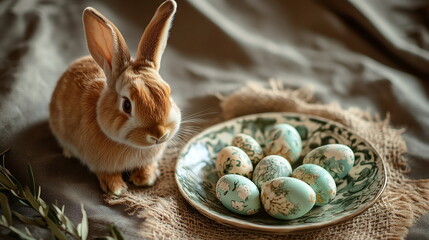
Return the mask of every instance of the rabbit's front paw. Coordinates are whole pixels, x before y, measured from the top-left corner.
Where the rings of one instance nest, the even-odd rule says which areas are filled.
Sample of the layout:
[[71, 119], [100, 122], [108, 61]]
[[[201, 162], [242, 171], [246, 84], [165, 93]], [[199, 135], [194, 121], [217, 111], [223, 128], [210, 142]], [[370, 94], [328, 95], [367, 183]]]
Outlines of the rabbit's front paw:
[[100, 183], [100, 185], [103, 191], [107, 193], [111, 193], [117, 196], [121, 195], [127, 188], [127, 184], [123, 181], [121, 173], [97, 173], [97, 176]]
[[155, 183], [157, 179], [160, 174], [157, 163], [153, 163], [145, 166], [141, 168], [134, 169], [131, 175], [130, 179], [134, 185], [138, 186], [142, 186], [146, 187], [153, 186]]

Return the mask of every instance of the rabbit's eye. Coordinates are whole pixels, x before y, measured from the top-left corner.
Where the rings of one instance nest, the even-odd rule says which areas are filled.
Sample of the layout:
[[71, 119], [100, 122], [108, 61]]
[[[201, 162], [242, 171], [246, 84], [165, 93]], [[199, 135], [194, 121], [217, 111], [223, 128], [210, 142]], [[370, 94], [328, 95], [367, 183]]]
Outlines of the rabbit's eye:
[[131, 114], [132, 106], [130, 100], [128, 98], [124, 97], [124, 100], [122, 106], [123, 111], [128, 114]]

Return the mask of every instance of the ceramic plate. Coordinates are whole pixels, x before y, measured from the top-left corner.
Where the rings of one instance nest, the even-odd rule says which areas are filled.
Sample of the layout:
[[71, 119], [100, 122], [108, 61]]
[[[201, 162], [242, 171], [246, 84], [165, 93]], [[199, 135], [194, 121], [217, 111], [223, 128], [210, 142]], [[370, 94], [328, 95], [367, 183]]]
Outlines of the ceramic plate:
[[[186, 200], [201, 213], [213, 220], [226, 225], [258, 231], [275, 232], [297, 232], [310, 230], [338, 224], [363, 212], [371, 206], [380, 196], [386, 185], [386, 171], [382, 160], [371, 144], [340, 124], [329, 120], [307, 115], [288, 113], [263, 113], [236, 118], [213, 126], [200, 133], [189, 141], [182, 150], [178, 158], [176, 168], [176, 182], [181, 193]], [[301, 136], [303, 148], [299, 162], [292, 167], [299, 165], [306, 153], [319, 146], [331, 143], [340, 143], [348, 146], [355, 152], [355, 163], [349, 174], [341, 181], [337, 183], [337, 195], [331, 203], [322, 207], [315, 207], [305, 215], [295, 220], [279, 220], [268, 215], [263, 209], [257, 214], [250, 216], [241, 216], [226, 209], [215, 196], [215, 188], [218, 178], [215, 169], [215, 163], [217, 154], [221, 149], [229, 144], [236, 133], [245, 133], [254, 137], [260, 144], [265, 142], [264, 135], [264, 129], [268, 126], [277, 123], [288, 123], [295, 127]]]

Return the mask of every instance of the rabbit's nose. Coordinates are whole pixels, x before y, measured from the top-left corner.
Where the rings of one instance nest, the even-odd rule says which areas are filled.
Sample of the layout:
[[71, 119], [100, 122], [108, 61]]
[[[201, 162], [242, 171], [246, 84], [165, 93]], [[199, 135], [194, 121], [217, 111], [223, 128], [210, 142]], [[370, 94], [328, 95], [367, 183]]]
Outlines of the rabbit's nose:
[[170, 131], [168, 130], [163, 134], [165, 135], [162, 135], [159, 139], [159, 141], [164, 141], [169, 137]]
[[149, 144], [156, 144], [158, 140], [159, 139], [155, 137], [150, 135], [148, 135], [147, 134], [146, 139]]
[[147, 135], [146, 139], [148, 143], [152, 144], [156, 144], [164, 141], [168, 138], [170, 132], [169, 130], [165, 132], [162, 136], [158, 138], [152, 135]]

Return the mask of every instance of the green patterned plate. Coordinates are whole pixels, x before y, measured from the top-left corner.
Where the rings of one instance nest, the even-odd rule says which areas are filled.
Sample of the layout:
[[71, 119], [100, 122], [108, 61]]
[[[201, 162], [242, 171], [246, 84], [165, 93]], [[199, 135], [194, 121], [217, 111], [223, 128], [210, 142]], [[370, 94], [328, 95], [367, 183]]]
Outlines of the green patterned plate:
[[[226, 225], [258, 231], [275, 232], [286, 232], [284, 233], [307, 231], [337, 224], [360, 214], [374, 204], [384, 190], [386, 183], [386, 172], [382, 159], [371, 144], [340, 124], [332, 121], [308, 115], [289, 113], [262, 113], [233, 119], [210, 127], [190, 140], [182, 150], [178, 158], [176, 168], [176, 182], [181, 193], [187, 201], [201, 213], [213, 220]], [[275, 123], [287, 123], [293, 125], [298, 131], [301, 136], [303, 144], [303, 149], [299, 160], [293, 167], [297, 167], [302, 161], [303, 156], [316, 147], [330, 143], [340, 143], [348, 146], [355, 152], [355, 163], [349, 174], [337, 184], [337, 195], [332, 202], [322, 207], [315, 207], [305, 215], [295, 220], [280, 220], [272, 217], [262, 210], [253, 216], [241, 216], [226, 209], [215, 196], [215, 188], [218, 178], [215, 168], [215, 162], [217, 154], [223, 147], [229, 145], [234, 135], [241, 132], [252, 136], [260, 143], [264, 143], [264, 128]]]

